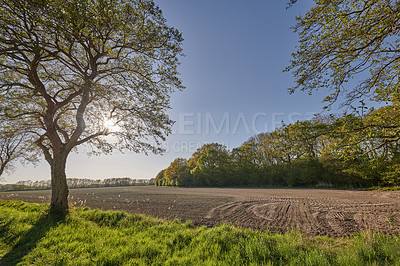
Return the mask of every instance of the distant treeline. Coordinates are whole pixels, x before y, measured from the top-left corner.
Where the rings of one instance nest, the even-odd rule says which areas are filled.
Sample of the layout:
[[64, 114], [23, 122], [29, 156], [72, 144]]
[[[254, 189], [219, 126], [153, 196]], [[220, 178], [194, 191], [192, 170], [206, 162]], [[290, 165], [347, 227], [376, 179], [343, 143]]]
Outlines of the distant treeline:
[[[98, 179], [96, 180], [83, 178], [85, 179], [75, 178], [67, 178], [68, 188], [85, 188], [106, 187], [129, 186], [137, 186], [154, 185], [154, 179], [133, 179], [125, 177], [126, 178], [109, 178], [102, 180]], [[0, 191], [26, 190], [51, 189], [51, 180], [34, 181], [28, 180], [26, 181], [19, 181], [14, 184], [8, 184], [0, 185]]]
[[383, 108], [362, 116], [348, 115], [337, 118], [333, 116], [318, 117], [310, 121], [303, 121], [284, 126], [270, 133], [262, 133], [251, 138], [239, 147], [230, 151], [224, 145], [216, 143], [206, 144], [200, 148], [188, 159], [178, 158], [171, 163], [169, 167], [158, 173], [154, 184], [161, 186], [216, 186], [220, 187], [229, 186], [280, 186], [329, 187], [355, 187], [394, 186], [400, 184], [400, 156], [399, 133], [397, 128], [388, 126], [384, 128], [374, 126], [376, 113], [388, 111]]

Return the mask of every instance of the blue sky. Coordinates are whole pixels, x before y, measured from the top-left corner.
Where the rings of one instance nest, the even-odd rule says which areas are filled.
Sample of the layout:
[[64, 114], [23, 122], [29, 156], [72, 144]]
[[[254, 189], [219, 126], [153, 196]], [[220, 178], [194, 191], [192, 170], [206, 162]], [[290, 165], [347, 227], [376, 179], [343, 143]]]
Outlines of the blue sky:
[[[282, 120], [288, 123], [311, 118], [313, 114], [321, 111], [324, 91], [311, 96], [305, 93], [298, 92], [293, 95], [287, 94], [287, 89], [293, 85], [293, 79], [290, 73], [282, 73], [283, 68], [289, 64], [290, 56], [297, 44], [297, 36], [291, 28], [295, 23], [295, 17], [306, 12], [314, 2], [310, 0], [300, 0], [292, 8], [286, 9], [286, 0], [155, 0], [163, 12], [168, 24], [180, 30], [185, 40], [183, 45], [185, 57], [181, 58], [180, 73], [187, 90], [174, 93], [172, 97], [172, 108], [169, 112], [171, 118], [176, 121], [173, 132], [164, 144], [168, 151], [163, 155], [149, 155], [129, 153], [95, 157], [87, 157], [84, 152], [70, 155], [67, 167], [67, 176], [99, 179], [113, 177], [152, 178], [176, 157], [188, 158], [202, 143], [219, 142], [225, 144], [231, 149], [240, 145], [250, 137], [264, 131], [270, 131], [275, 127], [279, 126]], [[4, 183], [12, 183], [21, 180], [40, 180], [49, 179], [49, 167], [44, 161], [35, 167], [29, 165], [24, 167], [18, 164], [14, 173], [5, 177]]]

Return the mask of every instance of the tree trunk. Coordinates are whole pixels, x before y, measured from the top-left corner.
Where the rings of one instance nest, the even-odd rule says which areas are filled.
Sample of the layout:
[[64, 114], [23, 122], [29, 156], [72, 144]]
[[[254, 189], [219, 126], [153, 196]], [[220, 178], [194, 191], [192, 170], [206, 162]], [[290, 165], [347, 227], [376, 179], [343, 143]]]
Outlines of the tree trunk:
[[1, 163], [0, 170], [0, 177], [1, 177], [5, 169], [6, 164], [5, 163]]
[[52, 189], [51, 204], [51, 212], [54, 213], [64, 215], [68, 213], [68, 195], [69, 191], [68, 189], [65, 170], [66, 168], [66, 164], [67, 156], [60, 156], [54, 157], [51, 166], [51, 185]]

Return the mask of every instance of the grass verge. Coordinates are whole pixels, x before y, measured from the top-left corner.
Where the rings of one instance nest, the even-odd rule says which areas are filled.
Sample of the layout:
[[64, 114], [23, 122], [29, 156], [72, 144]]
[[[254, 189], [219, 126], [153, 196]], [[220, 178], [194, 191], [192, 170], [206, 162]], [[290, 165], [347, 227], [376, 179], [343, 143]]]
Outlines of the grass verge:
[[0, 201], [0, 264], [9, 265], [175, 265], [343, 265], [400, 265], [400, 237], [367, 232], [348, 238], [309, 237], [297, 232], [291, 232], [283, 234], [276, 234], [232, 227], [227, 225], [212, 228], [194, 227], [190, 222], [182, 223], [178, 221], [162, 221], [144, 216], [117, 211], [103, 211], [86, 208], [73, 208], [69, 216], [64, 219], [48, 215], [48, 206], [44, 204], [25, 203], [20, 201]]

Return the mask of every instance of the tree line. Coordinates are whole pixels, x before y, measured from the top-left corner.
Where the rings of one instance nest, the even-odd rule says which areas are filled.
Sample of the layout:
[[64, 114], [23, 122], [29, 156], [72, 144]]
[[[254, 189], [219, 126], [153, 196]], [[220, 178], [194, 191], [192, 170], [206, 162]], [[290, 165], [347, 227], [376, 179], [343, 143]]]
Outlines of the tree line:
[[338, 116], [332, 115], [318, 116], [308, 121], [299, 121], [293, 124], [283, 126], [272, 132], [262, 133], [252, 137], [239, 147], [229, 150], [224, 145], [217, 143], [206, 144], [199, 148], [189, 159], [177, 158], [165, 169], [158, 173], [155, 180], [155, 185], [160, 186], [268, 186], [343, 187], [400, 186], [400, 161], [399, 138], [397, 127], [399, 120], [398, 113], [400, 105], [396, 100], [389, 105], [382, 108], [366, 110], [363, 103], [355, 112]]
[[[154, 185], [154, 179], [134, 179], [125, 177], [123, 178], [109, 178], [101, 180], [101, 179], [75, 178], [67, 178], [67, 183], [69, 188], [84, 188], [107, 187], [132, 186], [137, 186]], [[14, 184], [8, 184], [0, 185], [0, 191], [30, 190], [45, 189], [51, 189], [51, 180], [47, 180], [35, 181], [27, 180], [25, 181], [19, 181]]]

